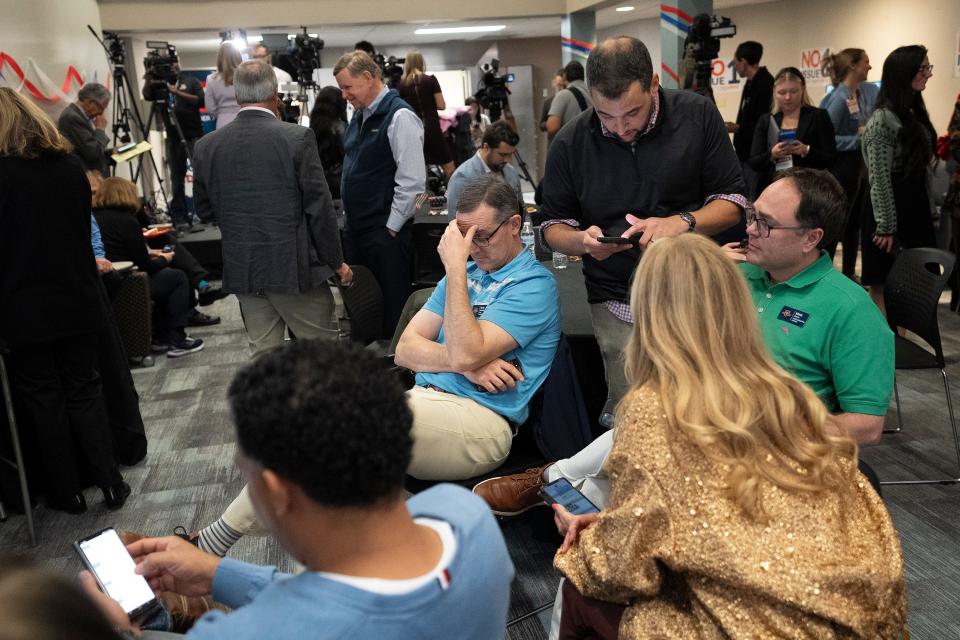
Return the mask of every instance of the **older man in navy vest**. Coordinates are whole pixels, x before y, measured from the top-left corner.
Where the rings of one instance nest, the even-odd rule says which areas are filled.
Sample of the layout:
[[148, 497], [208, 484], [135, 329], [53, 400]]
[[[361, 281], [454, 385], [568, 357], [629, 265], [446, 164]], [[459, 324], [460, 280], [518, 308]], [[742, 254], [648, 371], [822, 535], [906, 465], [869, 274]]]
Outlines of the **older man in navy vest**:
[[345, 156], [342, 171], [342, 198], [346, 221], [345, 245], [349, 263], [365, 265], [373, 272], [384, 294], [384, 338], [392, 335], [411, 289], [413, 256], [411, 228], [416, 196], [424, 190], [426, 176], [423, 149], [423, 125], [418, 116], [396, 91], [384, 86], [379, 66], [364, 51], [354, 51], [341, 56], [334, 68], [334, 74], [345, 99], [356, 109], [345, 136]]

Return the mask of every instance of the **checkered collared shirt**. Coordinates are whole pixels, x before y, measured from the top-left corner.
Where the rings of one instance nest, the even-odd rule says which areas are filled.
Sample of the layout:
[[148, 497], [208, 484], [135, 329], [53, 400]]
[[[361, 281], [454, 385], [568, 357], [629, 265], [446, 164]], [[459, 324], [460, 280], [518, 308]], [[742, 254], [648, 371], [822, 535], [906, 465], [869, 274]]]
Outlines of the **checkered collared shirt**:
[[[633, 319], [629, 303], [616, 300], [607, 300], [604, 305], [614, 316], [623, 321], [632, 324]], [[659, 91], [653, 94], [653, 106], [650, 118], [646, 126], [638, 132], [631, 145], [635, 145], [637, 140], [648, 134], [655, 126], [659, 116], [660, 108]], [[704, 202], [704, 206], [713, 200], [723, 200], [731, 202], [745, 210], [752, 208], [748, 200], [741, 194], [714, 194], [707, 197]], [[543, 222], [540, 229], [542, 242], [547, 245], [544, 233], [545, 229], [555, 224], [565, 224], [576, 229], [580, 229], [579, 222], [574, 219], [562, 219]], [[602, 133], [605, 137], [618, 139], [617, 135], [606, 128], [602, 120], [599, 120]]]

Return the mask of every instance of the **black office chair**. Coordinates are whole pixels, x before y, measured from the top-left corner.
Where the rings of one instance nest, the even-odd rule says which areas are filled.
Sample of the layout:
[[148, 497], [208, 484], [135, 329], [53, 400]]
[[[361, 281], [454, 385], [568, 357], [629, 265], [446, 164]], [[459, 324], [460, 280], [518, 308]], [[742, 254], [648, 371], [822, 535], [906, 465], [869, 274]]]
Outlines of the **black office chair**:
[[[905, 249], [899, 256], [888, 274], [884, 290], [884, 299], [888, 322], [895, 335], [895, 369], [939, 369], [943, 379], [948, 411], [958, 463], [958, 474], [960, 474], [960, 436], [956, 423], [942, 345], [937, 315], [939, 298], [954, 267], [955, 255], [941, 250], [930, 248]], [[960, 482], [960, 475], [949, 478], [925, 480], [884, 481], [880, 484], [954, 484]], [[896, 334], [899, 327], [915, 334], [933, 349], [933, 353], [913, 341]], [[901, 406], [895, 377], [894, 388], [898, 419], [898, 428], [886, 432], [899, 432], [903, 427]]]
[[346, 337], [365, 346], [378, 340], [382, 329], [383, 319], [383, 298], [381, 290], [372, 272], [366, 267], [359, 265], [350, 265], [353, 272], [352, 284], [346, 287], [338, 285], [349, 322], [348, 330], [341, 323], [340, 332], [341, 337]]
[[[37, 542], [29, 491], [13, 406], [12, 395], [10, 389], [5, 357], [9, 352], [7, 345], [0, 340], [0, 386], [2, 386], [3, 400], [6, 410], [14, 459], [14, 461], [0, 455], [0, 461], [14, 468], [17, 472], [19, 481], [24, 512], [26, 517], [29, 538], [32, 546], [36, 546]], [[0, 521], [5, 521], [7, 517], [2, 503], [0, 503]]]

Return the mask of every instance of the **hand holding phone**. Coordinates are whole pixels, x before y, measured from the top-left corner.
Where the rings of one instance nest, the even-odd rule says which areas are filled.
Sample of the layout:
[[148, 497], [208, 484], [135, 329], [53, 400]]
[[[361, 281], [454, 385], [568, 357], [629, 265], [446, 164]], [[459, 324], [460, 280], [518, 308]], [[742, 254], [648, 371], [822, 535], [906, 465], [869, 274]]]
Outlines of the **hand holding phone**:
[[624, 237], [618, 236], [603, 236], [596, 238], [599, 243], [610, 244], [631, 245], [635, 247], [639, 246], [639, 236]]
[[101, 590], [120, 605], [128, 616], [132, 619], [144, 617], [160, 605], [150, 586], [144, 577], [135, 573], [135, 563], [114, 528], [107, 528], [74, 543], [74, 547], [86, 567], [92, 574]]
[[592, 513], [598, 513], [600, 510], [564, 477], [543, 486], [537, 494], [549, 505], [556, 503], [562, 505], [570, 514], [581, 515]]

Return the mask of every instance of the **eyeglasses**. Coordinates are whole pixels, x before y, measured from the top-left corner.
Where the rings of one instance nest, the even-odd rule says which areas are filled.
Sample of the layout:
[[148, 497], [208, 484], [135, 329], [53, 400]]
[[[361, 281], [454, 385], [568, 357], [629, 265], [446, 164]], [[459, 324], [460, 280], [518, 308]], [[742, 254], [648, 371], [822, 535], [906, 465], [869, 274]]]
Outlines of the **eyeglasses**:
[[804, 229], [809, 227], [802, 225], [779, 225], [771, 224], [767, 218], [760, 217], [752, 213], [748, 213], [746, 217], [746, 222], [748, 227], [753, 224], [756, 224], [758, 236], [762, 237], [769, 238], [772, 230], [779, 229]]
[[484, 237], [480, 237], [475, 235], [472, 240], [475, 245], [479, 247], [488, 247], [492, 238], [497, 232], [510, 218], [508, 217], [499, 224], [488, 236]]
[[926, 75], [932, 75], [933, 70], [935, 65], [929, 64], [924, 64], [919, 67], [918, 73]]

